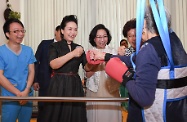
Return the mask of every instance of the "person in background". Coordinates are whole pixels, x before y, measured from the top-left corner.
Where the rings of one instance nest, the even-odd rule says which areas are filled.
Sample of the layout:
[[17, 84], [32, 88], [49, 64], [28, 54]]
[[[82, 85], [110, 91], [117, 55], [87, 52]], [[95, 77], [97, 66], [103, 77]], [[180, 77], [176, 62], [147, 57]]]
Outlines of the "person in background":
[[[170, 14], [166, 11], [166, 19], [167, 17], [169, 36], [170, 40], [168, 40], [171, 45], [171, 53], [174, 66], [173, 72], [169, 65], [168, 57], [157, 28], [151, 7], [147, 6], [145, 13], [142, 39], [144, 42], [136, 56], [132, 58], [135, 63], [136, 67], [136, 73], [129, 69], [124, 73], [123, 78], [122, 84], [128, 89], [129, 95], [128, 118], [127, 122], [142, 122], [146, 121], [150, 122], [154, 121], [161, 122], [176, 122], [174, 121], [186, 122], [187, 120], [186, 112], [187, 108], [187, 83], [186, 79], [187, 75], [186, 68], [187, 70], [187, 55], [184, 49], [180, 40], [174, 32], [170, 30], [171, 19]], [[93, 60], [100, 60], [104, 59], [106, 61], [113, 57], [118, 57], [125, 63], [128, 68], [133, 66], [129, 56], [115, 56], [108, 53], [101, 53], [97, 51], [93, 51], [94, 56]], [[174, 73], [174, 78], [170, 78], [172, 73]], [[136, 76], [133, 79], [132, 76]]]
[[125, 46], [120, 46], [118, 50], [118, 54], [121, 55], [127, 55], [125, 56], [131, 55], [134, 51], [135, 53], [136, 47], [136, 19], [134, 18], [126, 22], [123, 28], [122, 32], [124, 37], [127, 38], [128, 43], [129, 41], [130, 47], [128, 48], [123, 47]]
[[122, 39], [120, 42], [120, 46], [125, 46], [123, 47], [128, 48], [128, 43], [126, 39]]
[[[83, 67], [83, 68], [87, 69], [86, 62], [87, 64], [86, 56], [82, 46], [73, 42], [78, 32], [78, 21], [76, 16], [74, 15], [68, 15], [63, 18], [63, 19], [61, 23], [61, 27], [62, 41], [57, 42], [50, 45], [49, 50], [49, 63], [54, 72], [54, 74], [51, 79], [50, 84], [48, 88], [47, 96], [52, 97], [84, 97], [84, 93], [81, 79], [78, 73], [79, 67], [81, 63]], [[43, 122], [87, 122], [86, 113], [86, 103], [84, 102], [51, 102], [46, 105], [44, 109], [45, 113], [45, 117], [43, 117]]]
[[[35, 62], [35, 77], [33, 86], [35, 91], [39, 91], [39, 96], [46, 96], [47, 91], [51, 77], [52, 71], [51, 67], [50, 67], [48, 59], [49, 59], [49, 53], [48, 55], [49, 49], [49, 45], [55, 42], [61, 41], [61, 38], [60, 25], [58, 25], [55, 30], [54, 34], [55, 38], [53, 39], [47, 40], [43, 40], [39, 45], [36, 52], [35, 56], [37, 60], [37, 62]], [[43, 111], [44, 103], [42, 102], [38, 102], [38, 107], [37, 122], [41, 122], [41, 118], [45, 116], [45, 115], [42, 114], [44, 113]]]
[[[126, 37], [129, 43], [130, 43], [130, 47], [128, 48], [120, 44], [120, 47], [118, 49], [118, 55], [125, 56], [123, 55], [128, 56], [129, 56], [133, 53], [135, 52], [136, 46], [136, 18], [135, 20], [134, 18], [130, 20], [126, 22], [126, 23], [123, 28], [122, 32], [124, 37]], [[126, 122], [128, 113], [128, 102], [122, 102], [122, 112], [123, 122]], [[120, 96], [123, 97], [127, 98], [129, 97], [127, 89], [124, 87], [126, 86], [120, 85], [119, 92], [120, 90]]]
[[[92, 71], [88, 72], [86, 72], [87, 80], [86, 85], [87, 89], [86, 93], [86, 97], [97, 97], [95, 98], [102, 97], [119, 97], [119, 84], [111, 78], [105, 73], [105, 62], [102, 63], [94, 66], [92, 67], [94, 67]], [[122, 121], [120, 103], [118, 102], [87, 102], [87, 116], [88, 122], [120, 122]], [[106, 52], [114, 54], [117, 54], [117, 51], [109, 46], [108, 46], [110, 43], [112, 38], [108, 29], [102, 24], [97, 24], [91, 31], [89, 36], [89, 40], [90, 44], [94, 47], [91, 49], [94, 49], [100, 52]], [[117, 84], [116, 89], [111, 92], [107, 88], [111, 83]], [[109, 87], [115, 87], [115, 85], [113, 84], [113, 85]]]
[[[5, 35], [8, 40], [7, 44], [0, 46], [0, 78], [1, 92], [1, 96], [12, 96], [23, 97], [32, 96], [33, 91], [31, 87], [33, 83], [34, 77], [34, 63], [36, 60], [34, 56], [33, 50], [29, 47], [21, 44], [25, 35], [26, 30], [25, 32], [24, 26], [20, 20], [16, 19], [10, 19], [5, 22], [3, 26], [3, 30]], [[3, 101], [1, 111], [2, 109], [2, 122], [16, 122], [16, 120], [20, 121], [21, 122], [30, 122], [31, 117], [32, 113], [32, 102], [28, 101], [24, 101], [20, 100], [22, 101]]]
[[[126, 39], [122, 39], [120, 42], [120, 46], [118, 50], [118, 54], [120, 55], [124, 55], [126, 50], [130, 50], [128, 48], [128, 43]], [[127, 108], [128, 110], [128, 103], [127, 102], [123, 102], [121, 103], [122, 111], [122, 122], [126, 122], [128, 113]], [[119, 89], [120, 97], [126, 97], [127, 99], [128, 95], [128, 92], [123, 85], [120, 85]], [[122, 46], [124, 47], [121, 47]], [[123, 49], [120, 49], [121, 48]]]

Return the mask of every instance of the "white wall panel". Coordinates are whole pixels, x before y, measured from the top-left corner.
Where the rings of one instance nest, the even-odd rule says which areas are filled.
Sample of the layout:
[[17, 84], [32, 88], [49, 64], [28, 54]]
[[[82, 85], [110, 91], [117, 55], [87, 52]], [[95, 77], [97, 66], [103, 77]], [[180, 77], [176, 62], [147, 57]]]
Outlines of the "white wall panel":
[[169, 11], [170, 11], [172, 20], [172, 28], [176, 33], [181, 40], [186, 51], [187, 51], [187, 0], [164, 0], [164, 4]]
[[54, 12], [53, 1], [51, 0], [26, 0], [24, 4], [24, 9], [25, 13], [24, 17], [25, 27], [27, 32], [26, 33], [24, 44], [28, 45], [32, 47], [34, 51], [36, 51], [38, 44], [44, 39], [50, 39], [54, 37], [54, 29], [56, 25], [54, 25]]

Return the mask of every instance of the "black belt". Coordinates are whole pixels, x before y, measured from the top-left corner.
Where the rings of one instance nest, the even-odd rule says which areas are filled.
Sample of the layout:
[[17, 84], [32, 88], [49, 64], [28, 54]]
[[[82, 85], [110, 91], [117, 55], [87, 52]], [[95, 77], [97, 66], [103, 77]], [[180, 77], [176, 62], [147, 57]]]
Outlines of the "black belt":
[[52, 77], [57, 74], [60, 75], [67, 75], [74, 76], [79, 74], [77, 73], [70, 72], [68, 73], [60, 73], [53, 72], [51, 73], [51, 77]]
[[77, 75], [79, 73], [68, 72], [70, 73], [55, 73], [53, 74], [65, 75]]
[[178, 88], [182, 87], [187, 86], [187, 76], [182, 78], [176, 79], [162, 80], [158, 80], [157, 83], [157, 88], [168, 89], [174, 88]]

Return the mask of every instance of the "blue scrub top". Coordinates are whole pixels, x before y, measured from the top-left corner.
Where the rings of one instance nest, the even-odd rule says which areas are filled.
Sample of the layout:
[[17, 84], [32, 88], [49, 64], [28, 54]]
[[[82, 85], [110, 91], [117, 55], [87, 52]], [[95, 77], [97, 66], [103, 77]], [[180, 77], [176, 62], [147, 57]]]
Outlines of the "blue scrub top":
[[[27, 84], [27, 80], [29, 71], [29, 64], [33, 64], [36, 60], [32, 49], [30, 47], [23, 45], [21, 45], [21, 49], [20, 54], [16, 54], [10, 49], [9, 48], [5, 43], [4, 45], [0, 46], [0, 70], [2, 70], [4, 71], [4, 75], [15, 87], [21, 91], [23, 91], [25, 88]], [[15, 96], [14, 94], [8, 91], [2, 87], [1, 88], [2, 92], [2, 96]]]

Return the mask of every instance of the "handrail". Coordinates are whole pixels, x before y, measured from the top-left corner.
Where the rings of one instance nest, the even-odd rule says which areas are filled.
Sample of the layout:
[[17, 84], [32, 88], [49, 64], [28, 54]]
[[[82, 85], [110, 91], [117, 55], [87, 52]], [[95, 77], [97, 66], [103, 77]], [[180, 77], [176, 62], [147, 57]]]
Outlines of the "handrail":
[[50, 102], [88, 102], [92, 101], [97, 102], [126, 102], [130, 99], [128, 98], [110, 98], [106, 97], [105, 99], [105, 97], [101, 98], [83, 97], [17, 97], [11, 96], [13, 97], [8, 96], [10, 97], [5, 96], [1, 96], [0, 99], [0, 101], [18, 101], [22, 100], [31, 101], [35, 101]]

